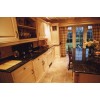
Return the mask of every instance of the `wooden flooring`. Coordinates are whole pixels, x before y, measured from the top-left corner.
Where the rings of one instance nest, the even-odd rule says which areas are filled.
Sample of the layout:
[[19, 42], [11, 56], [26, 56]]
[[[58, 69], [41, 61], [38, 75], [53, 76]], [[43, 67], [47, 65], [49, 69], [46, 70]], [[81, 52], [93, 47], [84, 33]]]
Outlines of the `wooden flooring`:
[[56, 58], [53, 63], [50, 67], [44, 78], [41, 80], [41, 83], [73, 83], [72, 72], [72, 70], [68, 70], [68, 64], [69, 60], [67, 55], [66, 57]]

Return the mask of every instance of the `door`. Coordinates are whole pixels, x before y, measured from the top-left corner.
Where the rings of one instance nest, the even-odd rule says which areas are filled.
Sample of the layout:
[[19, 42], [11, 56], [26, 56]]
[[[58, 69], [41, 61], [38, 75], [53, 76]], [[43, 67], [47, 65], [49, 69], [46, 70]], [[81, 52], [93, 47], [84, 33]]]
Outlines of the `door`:
[[83, 48], [82, 50], [83, 46], [83, 37], [84, 27], [80, 26], [76, 27], [76, 47], [75, 56], [75, 60], [80, 61], [82, 61], [82, 56]]

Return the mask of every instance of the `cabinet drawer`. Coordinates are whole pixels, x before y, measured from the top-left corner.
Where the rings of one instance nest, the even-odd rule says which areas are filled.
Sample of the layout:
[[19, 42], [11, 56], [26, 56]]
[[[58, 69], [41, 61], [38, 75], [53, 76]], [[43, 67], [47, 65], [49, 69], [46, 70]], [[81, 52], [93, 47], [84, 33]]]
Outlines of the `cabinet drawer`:
[[14, 71], [11, 73], [14, 79], [14, 81], [18, 82], [17, 81], [19, 82], [26, 79], [23, 78], [26, 78], [31, 72], [31, 74], [34, 73], [33, 70], [32, 66], [32, 62], [29, 62], [27, 63]]

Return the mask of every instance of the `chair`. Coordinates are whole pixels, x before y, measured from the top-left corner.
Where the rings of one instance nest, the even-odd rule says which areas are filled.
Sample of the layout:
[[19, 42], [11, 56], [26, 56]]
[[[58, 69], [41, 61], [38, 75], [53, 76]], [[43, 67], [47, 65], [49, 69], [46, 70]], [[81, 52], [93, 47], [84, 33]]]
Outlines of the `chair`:
[[69, 61], [68, 70], [71, 69], [72, 69], [71, 64], [73, 60], [72, 57], [72, 51], [70, 47], [68, 45], [68, 51]]

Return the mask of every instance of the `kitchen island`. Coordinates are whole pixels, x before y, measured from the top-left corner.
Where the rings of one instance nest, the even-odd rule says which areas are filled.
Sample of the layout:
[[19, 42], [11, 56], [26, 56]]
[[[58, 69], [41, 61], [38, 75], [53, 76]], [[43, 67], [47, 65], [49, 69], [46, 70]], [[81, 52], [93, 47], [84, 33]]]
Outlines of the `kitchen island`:
[[73, 63], [73, 70], [72, 68], [73, 72], [73, 78], [75, 83], [99, 83], [100, 81], [100, 62], [96, 60], [100, 60], [99, 56], [98, 58], [92, 57], [91, 58], [87, 59], [89, 58], [84, 58], [84, 61], [78, 61], [74, 60]]

